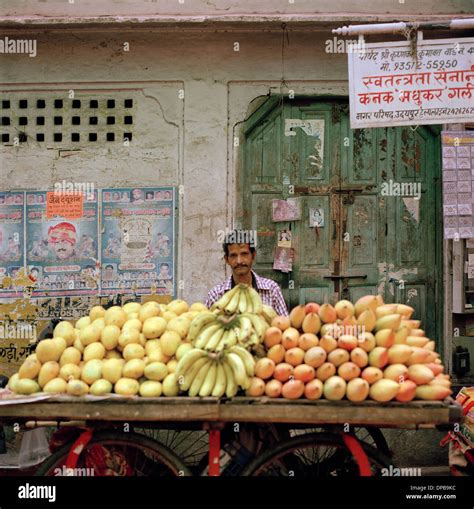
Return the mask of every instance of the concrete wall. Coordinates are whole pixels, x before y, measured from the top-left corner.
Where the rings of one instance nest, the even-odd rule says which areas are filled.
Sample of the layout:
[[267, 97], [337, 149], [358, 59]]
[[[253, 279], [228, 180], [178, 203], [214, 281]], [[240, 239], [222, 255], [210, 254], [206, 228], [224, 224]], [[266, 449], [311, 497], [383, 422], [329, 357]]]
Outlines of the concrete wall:
[[326, 0], [212, 0], [100, 0], [15, 0], [0, 0], [0, 16], [105, 16], [109, 15], [126, 16], [172, 15], [191, 16], [240, 15], [244, 16], [279, 15], [309, 15], [322, 14], [335, 17], [342, 14], [347, 18], [355, 19], [370, 16], [393, 16], [399, 17], [414, 15], [430, 16], [472, 13], [472, 2], [468, 0], [446, 0], [442, 2], [436, 2], [432, 0], [403, 1], [385, 0], [370, 1], [364, 0], [338, 0], [329, 4]]
[[[156, 25], [139, 27], [131, 23], [121, 28], [110, 20], [99, 26], [85, 23], [82, 29], [59, 25], [52, 29], [37, 27], [38, 19], [25, 21], [35, 16], [47, 21], [53, 17], [70, 16], [68, 23], [86, 16], [124, 16], [175, 15], [256, 15], [297, 13], [307, 15], [325, 12], [326, 2], [297, 0], [294, 5], [287, 1], [209, 2], [186, 0], [181, 4], [174, 1], [144, 2], [80, 0], [70, 4], [61, 0], [8, 2], [0, 0], [0, 26], [4, 25], [3, 36], [34, 38], [37, 42], [37, 54], [34, 59], [24, 55], [1, 55], [0, 80], [2, 90], [17, 97], [48, 98], [73, 91], [78, 98], [96, 94], [135, 98], [136, 107], [131, 146], [78, 144], [40, 145], [34, 142], [18, 147], [2, 147], [2, 189], [48, 189], [61, 179], [93, 182], [96, 186], [183, 185], [180, 212], [178, 280], [182, 281], [181, 296], [189, 300], [203, 299], [209, 287], [226, 276], [220, 248], [216, 241], [217, 232], [238, 222], [238, 197], [236, 193], [237, 152], [233, 147], [233, 137], [239, 134], [239, 125], [269, 94], [279, 92], [282, 75], [282, 32], [279, 26], [265, 28], [257, 23], [246, 29], [215, 26], [198, 29], [188, 24], [160, 27]], [[285, 49], [285, 81], [295, 93], [347, 95], [347, 58], [345, 54], [326, 53], [326, 41], [333, 37], [329, 29], [341, 25], [334, 22], [329, 28], [314, 24], [310, 27], [296, 23], [288, 28], [290, 45]], [[385, 0], [378, 2], [359, 2], [355, 13], [344, 19], [348, 25], [351, 19], [370, 18], [370, 13], [389, 15], [394, 19], [419, 13], [461, 15], [469, 11], [470, 1], [433, 2], [428, 0], [401, 3]], [[342, 0], [330, 5], [335, 19], [354, 8], [353, 2]]]
[[[76, 32], [58, 31], [28, 35], [37, 39], [37, 55], [34, 59], [24, 55], [2, 55], [0, 78], [3, 90], [16, 97], [45, 98], [66, 95], [72, 89], [77, 98], [103, 94], [134, 98], [136, 106], [132, 142], [130, 147], [82, 144], [40, 145], [33, 141], [19, 147], [9, 146], [2, 149], [2, 189], [48, 189], [61, 179], [92, 182], [97, 186], [184, 185], [180, 213], [181, 224], [178, 248], [180, 259], [178, 278], [184, 282], [182, 296], [188, 299], [203, 299], [209, 286], [225, 277], [220, 248], [216, 238], [218, 230], [234, 226], [236, 201], [235, 186], [236, 179], [233, 140], [238, 124], [263, 100], [255, 101], [279, 90], [281, 75], [281, 31], [259, 32], [228, 32], [178, 33], [171, 31], [99, 32], [94, 29]], [[346, 55], [325, 53], [326, 32], [291, 31], [285, 77], [288, 84], [297, 93], [346, 95], [347, 91]], [[123, 43], [129, 43], [129, 52], [123, 51]], [[22, 34], [8, 33], [12, 38]], [[234, 51], [236, 41], [240, 47]]]

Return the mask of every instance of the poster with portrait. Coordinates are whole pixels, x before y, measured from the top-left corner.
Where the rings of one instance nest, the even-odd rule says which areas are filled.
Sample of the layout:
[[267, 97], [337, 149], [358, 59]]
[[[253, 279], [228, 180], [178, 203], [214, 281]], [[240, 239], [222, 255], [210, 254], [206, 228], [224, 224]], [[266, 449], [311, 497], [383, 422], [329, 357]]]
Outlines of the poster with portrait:
[[285, 200], [272, 200], [272, 220], [275, 222], [292, 221], [296, 221], [301, 219], [301, 201], [297, 198], [289, 198]]
[[18, 295], [22, 288], [14, 282], [20, 272], [24, 262], [24, 192], [0, 192], [0, 297], [13, 297]]
[[102, 190], [102, 219], [103, 231], [102, 238], [101, 291], [103, 295], [122, 293], [175, 295], [174, 241], [175, 231], [175, 207], [176, 195], [174, 187], [154, 187], [148, 188], [106, 189]]
[[27, 249], [26, 255], [27, 271], [37, 282], [34, 295], [39, 297], [44, 296], [71, 296], [97, 293], [99, 280], [98, 235], [98, 192], [85, 194], [83, 201], [83, 216], [72, 219], [59, 216], [47, 217], [46, 208], [47, 192], [26, 192], [26, 227]]

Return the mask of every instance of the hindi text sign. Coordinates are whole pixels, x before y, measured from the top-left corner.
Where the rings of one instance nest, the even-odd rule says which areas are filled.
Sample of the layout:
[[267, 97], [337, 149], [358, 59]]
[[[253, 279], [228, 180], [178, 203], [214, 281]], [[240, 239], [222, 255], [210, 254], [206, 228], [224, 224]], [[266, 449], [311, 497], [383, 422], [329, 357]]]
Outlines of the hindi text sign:
[[365, 44], [364, 52], [349, 52], [350, 121], [352, 128], [429, 124], [456, 123], [468, 122], [474, 120], [474, 38], [418, 41], [415, 53], [407, 42]]

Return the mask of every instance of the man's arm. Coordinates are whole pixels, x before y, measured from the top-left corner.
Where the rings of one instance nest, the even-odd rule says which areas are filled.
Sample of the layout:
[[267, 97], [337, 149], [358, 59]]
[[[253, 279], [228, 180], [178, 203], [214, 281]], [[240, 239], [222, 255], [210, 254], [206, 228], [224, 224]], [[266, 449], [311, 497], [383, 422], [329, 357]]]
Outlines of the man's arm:
[[277, 284], [272, 292], [272, 306], [274, 310], [278, 313], [278, 315], [284, 316], [288, 316], [288, 312], [287, 307], [280, 288]]
[[220, 297], [225, 293], [221, 291], [220, 290], [218, 285], [210, 290], [207, 296], [205, 304], [208, 309], [217, 301], [218, 301]]

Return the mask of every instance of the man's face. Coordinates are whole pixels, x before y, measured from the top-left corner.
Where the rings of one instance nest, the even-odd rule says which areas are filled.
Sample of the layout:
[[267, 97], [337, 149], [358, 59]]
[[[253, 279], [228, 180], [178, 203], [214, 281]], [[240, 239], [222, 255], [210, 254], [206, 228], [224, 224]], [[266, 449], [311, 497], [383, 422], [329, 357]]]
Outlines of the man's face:
[[107, 267], [105, 270], [106, 277], [108, 278], [112, 278], [113, 276], [113, 268], [111, 267]]
[[160, 269], [160, 275], [168, 278], [169, 272], [168, 266], [163, 265]]
[[69, 242], [64, 240], [60, 240], [52, 244], [55, 253], [58, 260], [66, 260], [70, 258], [73, 254], [74, 250], [74, 246]]
[[232, 269], [234, 275], [243, 276], [247, 275], [251, 270], [255, 257], [255, 253], [252, 253], [250, 250], [249, 244], [230, 244], [228, 247], [228, 254], [225, 258], [226, 261]]

